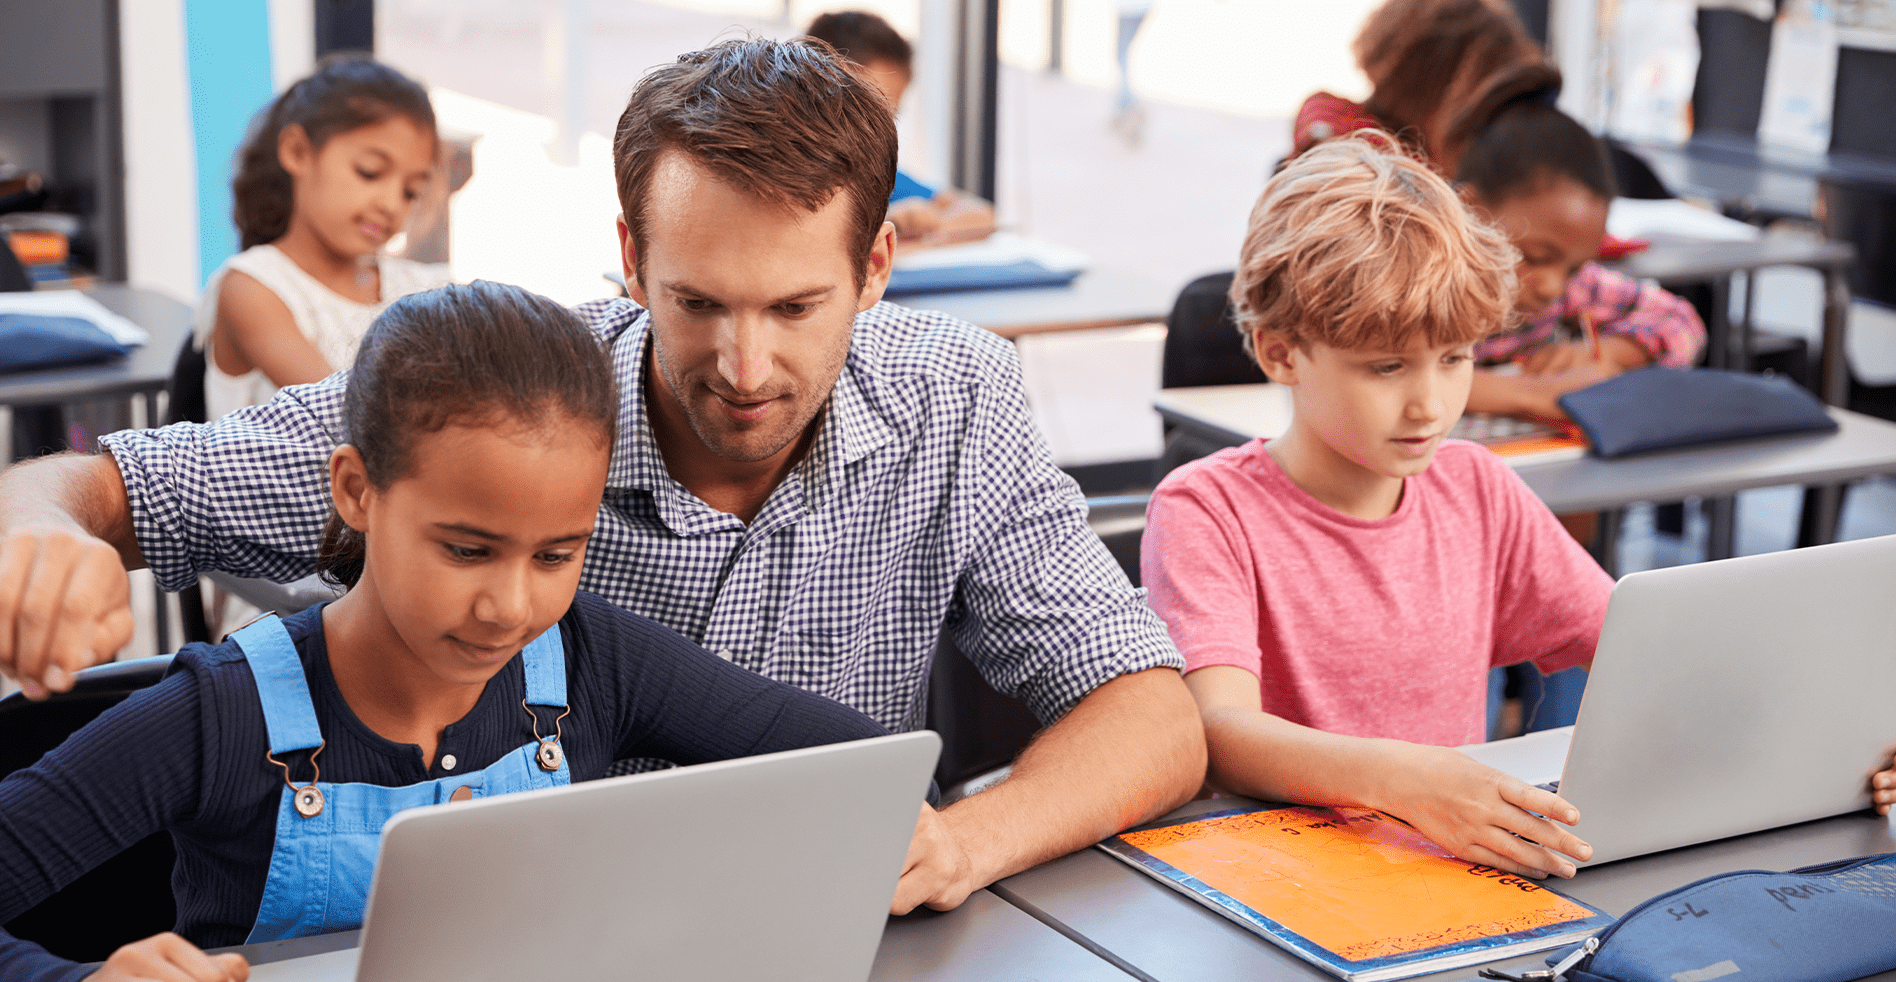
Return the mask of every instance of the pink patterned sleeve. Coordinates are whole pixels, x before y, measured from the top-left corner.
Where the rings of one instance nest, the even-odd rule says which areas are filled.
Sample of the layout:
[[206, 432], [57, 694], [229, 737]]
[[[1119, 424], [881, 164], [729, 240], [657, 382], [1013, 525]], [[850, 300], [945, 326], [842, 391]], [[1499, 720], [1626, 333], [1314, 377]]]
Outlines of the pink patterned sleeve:
[[1622, 336], [1637, 343], [1658, 365], [1683, 369], [1695, 363], [1707, 336], [1702, 322], [1692, 305], [1651, 282], [1641, 283], [1594, 262], [1587, 262], [1570, 281], [1563, 297], [1515, 330], [1488, 338], [1476, 346], [1476, 358], [1482, 364], [1494, 364], [1523, 358], [1542, 347], [1561, 339], [1561, 322], [1575, 323], [1583, 310], [1589, 314], [1601, 336]]
[[1695, 362], [1707, 338], [1703, 323], [1691, 304], [1651, 282], [1639, 282], [1590, 261], [1574, 276], [1559, 306], [1565, 315], [1576, 317], [1583, 310], [1590, 314], [1601, 336], [1623, 336], [1644, 348], [1657, 364], [1671, 368], [1688, 368]]

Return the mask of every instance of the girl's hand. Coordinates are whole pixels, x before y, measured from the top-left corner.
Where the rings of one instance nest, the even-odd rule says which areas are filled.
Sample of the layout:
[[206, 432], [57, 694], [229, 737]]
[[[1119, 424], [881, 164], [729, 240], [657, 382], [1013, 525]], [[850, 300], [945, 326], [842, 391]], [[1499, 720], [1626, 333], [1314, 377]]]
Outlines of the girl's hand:
[[242, 956], [234, 954], [208, 955], [178, 935], [167, 932], [118, 948], [98, 971], [87, 977], [88, 982], [247, 982], [250, 967]]
[[1623, 336], [1607, 336], [1599, 338], [1599, 357], [1595, 359], [1589, 345], [1583, 340], [1551, 344], [1532, 352], [1523, 363], [1523, 372], [1530, 376], [1557, 374], [1597, 367], [1606, 372], [1606, 377], [1651, 363], [1652, 357], [1644, 348]]
[[1890, 815], [1892, 804], [1896, 804], [1896, 767], [1890, 767], [1873, 775], [1870, 782], [1876, 811], [1880, 815]]
[[1593, 855], [1590, 845], [1548, 819], [1571, 825], [1579, 820], [1577, 809], [1556, 795], [1481, 764], [1456, 749], [1402, 743], [1392, 750], [1384, 787], [1376, 797], [1376, 807], [1409, 823], [1438, 845], [1463, 860], [1538, 879], [1550, 874], [1571, 878], [1576, 871], [1572, 863], [1551, 849], [1583, 861]]

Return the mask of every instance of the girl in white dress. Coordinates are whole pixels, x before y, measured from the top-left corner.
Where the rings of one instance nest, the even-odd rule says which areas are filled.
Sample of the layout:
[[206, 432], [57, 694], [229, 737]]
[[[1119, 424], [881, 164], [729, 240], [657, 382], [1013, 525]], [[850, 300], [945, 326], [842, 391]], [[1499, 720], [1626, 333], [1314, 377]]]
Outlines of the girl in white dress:
[[279, 387], [319, 380], [352, 361], [357, 342], [382, 308], [401, 296], [447, 283], [448, 268], [384, 255], [382, 249], [405, 226], [413, 204], [435, 175], [438, 145], [434, 113], [425, 89], [395, 70], [360, 55], [325, 59], [311, 75], [287, 89], [263, 116], [244, 145], [233, 184], [235, 221], [244, 251], [230, 258], [210, 277], [196, 311], [195, 343], [206, 354], [205, 395], [209, 419], [269, 399]]

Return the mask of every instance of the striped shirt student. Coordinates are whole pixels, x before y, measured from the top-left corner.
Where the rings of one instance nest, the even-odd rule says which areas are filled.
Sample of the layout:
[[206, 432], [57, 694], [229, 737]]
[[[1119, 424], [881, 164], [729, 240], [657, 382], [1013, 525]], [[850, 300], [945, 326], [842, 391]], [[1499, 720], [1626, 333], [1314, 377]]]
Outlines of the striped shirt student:
[[1563, 333], [1585, 316], [1590, 317], [1600, 337], [1624, 337], [1647, 352], [1653, 363], [1670, 368], [1688, 368], [1695, 362], [1707, 339], [1704, 324], [1691, 304], [1650, 281], [1641, 282], [1589, 261], [1571, 278], [1564, 296], [1516, 329], [1483, 340], [1476, 348], [1477, 361], [1488, 364], [1509, 363], [1549, 344], [1564, 340]]
[[[602, 300], [576, 308], [610, 346], [621, 387], [620, 425], [599, 522], [590, 544], [580, 587], [665, 625], [743, 667], [837, 700], [898, 731], [922, 726], [928, 668], [943, 626], [993, 685], [1023, 697], [1043, 722], [1051, 722], [1100, 684], [1123, 674], [1183, 664], [1160, 623], [1086, 524], [1086, 506], [1070, 479], [1055, 467], [1029, 416], [1013, 346], [993, 334], [943, 315], [883, 303], [858, 316], [847, 360], [808, 458], [786, 478], [751, 524], [709, 507], [670, 476], [651, 433], [644, 386], [624, 381], [646, 377], [650, 314], [628, 300]], [[205, 425], [122, 432], [101, 438], [123, 475], [139, 544], [158, 582], [171, 591], [191, 585], [203, 569], [286, 581], [312, 573], [329, 500], [325, 491], [328, 455], [339, 441], [344, 378], [339, 375]]]

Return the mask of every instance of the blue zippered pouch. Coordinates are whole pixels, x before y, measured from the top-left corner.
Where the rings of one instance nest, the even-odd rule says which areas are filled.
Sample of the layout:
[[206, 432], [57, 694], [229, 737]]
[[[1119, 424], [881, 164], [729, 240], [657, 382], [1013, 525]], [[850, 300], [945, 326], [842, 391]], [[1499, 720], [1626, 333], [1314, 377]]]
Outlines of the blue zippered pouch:
[[129, 349], [99, 326], [84, 318], [52, 315], [0, 312], [0, 372], [20, 371], [103, 360], [124, 355]]
[[1777, 872], [1759, 870], [1734, 872], [1706, 878], [1643, 902], [1593, 938], [1549, 956], [1551, 971], [1526, 973], [1522, 979], [1563, 982], [1710, 982], [1730, 976], [1732, 982], [1844, 982], [1896, 968], [1896, 852]]
[[1706, 369], [1681, 370], [1651, 367], [1626, 373], [1593, 386], [1564, 394], [1557, 402], [1582, 430], [1596, 455], [1605, 458], [1798, 433], [1835, 431], [1838, 427], [1821, 401], [1785, 378]]

